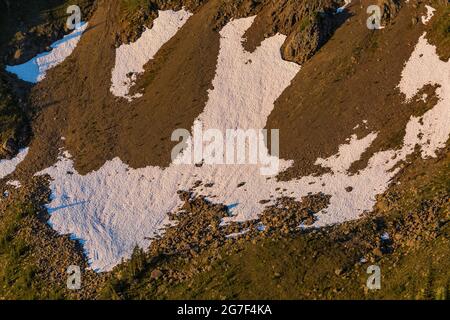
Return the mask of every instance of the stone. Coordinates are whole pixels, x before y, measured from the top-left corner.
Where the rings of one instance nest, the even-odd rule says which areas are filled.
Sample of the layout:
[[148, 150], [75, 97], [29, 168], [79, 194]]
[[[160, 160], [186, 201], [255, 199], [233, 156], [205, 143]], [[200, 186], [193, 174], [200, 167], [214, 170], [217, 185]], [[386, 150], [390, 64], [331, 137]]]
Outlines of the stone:
[[13, 58], [16, 60], [20, 59], [22, 55], [22, 51], [21, 49], [17, 49], [14, 54]]
[[14, 140], [15, 139], [10, 138], [6, 140], [2, 146], [2, 150], [4, 154], [5, 152], [8, 156], [12, 156], [16, 154], [18, 150], [17, 146]]
[[163, 276], [162, 270], [161, 272], [159, 269], [156, 269], [151, 272], [151, 279], [156, 280], [157, 280]]

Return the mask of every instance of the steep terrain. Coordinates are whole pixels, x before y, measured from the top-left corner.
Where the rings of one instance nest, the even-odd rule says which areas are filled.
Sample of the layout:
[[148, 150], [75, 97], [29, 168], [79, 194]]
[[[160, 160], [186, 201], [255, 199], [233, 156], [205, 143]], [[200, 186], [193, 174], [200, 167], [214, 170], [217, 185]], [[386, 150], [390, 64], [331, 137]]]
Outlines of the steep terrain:
[[[20, 1], [5, 1], [0, 2], [0, 27], [2, 31], [0, 38], [0, 96], [2, 100], [0, 104], [1, 111], [0, 158], [9, 158], [14, 156], [20, 148], [26, 146], [30, 141], [31, 134], [30, 121], [36, 111], [31, 106], [28, 98], [30, 87], [28, 83], [15, 81], [14, 77], [9, 73], [5, 71], [5, 66], [24, 63], [38, 54], [52, 50], [50, 45], [66, 33], [66, 16], [67, 1], [58, 0], [54, 1], [34, 1], [30, 4]], [[71, 4], [79, 5], [83, 15], [88, 19], [94, 8], [94, 0], [72, 1]]]
[[[29, 297], [18, 293], [36, 291], [50, 277], [56, 288], [30, 297], [121, 298], [446, 298], [450, 279], [445, 262], [448, 257], [449, 182], [448, 149], [450, 114], [449, 9], [447, 1], [407, 1], [381, 0], [376, 3], [382, 8], [382, 29], [372, 30], [367, 27], [367, 9], [374, 1], [353, 1], [342, 10], [343, 1], [321, 0], [298, 1], [154, 0], [80, 2], [87, 27], [65, 61], [47, 71], [44, 79], [33, 86], [2, 70], [0, 88], [2, 94], [0, 133], [3, 145], [0, 163], [0, 187], [6, 198], [0, 202], [2, 238], [0, 271], [4, 284], [0, 297]], [[280, 129], [280, 174], [261, 176], [259, 165], [213, 166], [200, 163], [179, 166], [171, 157], [173, 132], [178, 129], [194, 130], [199, 121], [207, 129]], [[14, 28], [5, 33], [0, 53], [5, 65], [21, 65], [65, 35], [62, 22], [50, 14], [38, 21], [25, 19], [20, 36]], [[385, 290], [376, 295], [363, 290], [366, 263], [361, 258], [389, 269]], [[64, 290], [64, 264], [82, 264], [88, 280], [84, 290], [74, 295]], [[427, 265], [428, 274], [419, 276], [427, 285], [409, 281], [405, 273], [416, 273], [411, 264]], [[49, 2], [33, 9], [40, 13], [46, 8], [65, 9], [65, 1]], [[63, 243], [64, 250], [52, 260], [46, 261], [56, 243]], [[272, 291], [262, 289], [265, 274], [273, 272]], [[17, 272], [23, 265], [33, 267], [24, 276]], [[307, 274], [312, 265], [318, 266], [316, 276]], [[394, 289], [404, 282], [403, 290]]]

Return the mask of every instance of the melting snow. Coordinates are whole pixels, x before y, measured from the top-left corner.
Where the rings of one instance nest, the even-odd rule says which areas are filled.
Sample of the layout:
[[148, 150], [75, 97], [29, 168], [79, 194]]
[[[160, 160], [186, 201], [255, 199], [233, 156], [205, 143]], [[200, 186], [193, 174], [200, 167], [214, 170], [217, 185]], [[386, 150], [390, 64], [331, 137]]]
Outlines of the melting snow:
[[8, 181], [7, 184], [8, 185], [15, 187], [17, 189], [18, 189], [22, 186], [21, 185], [20, 181], [15, 180], [13, 181]]
[[333, 172], [340, 173], [344, 173], [348, 171], [353, 163], [359, 160], [362, 154], [373, 142], [377, 138], [378, 134], [376, 133], [372, 133], [367, 136], [359, 140], [355, 134], [350, 139], [349, 144], [342, 145], [340, 146], [338, 154], [331, 157], [327, 159], [319, 159], [316, 161], [316, 165], [320, 165], [325, 168], [330, 168]]
[[82, 23], [79, 28], [78, 28], [68, 35], [64, 36], [64, 38], [56, 42], [51, 45], [52, 50], [38, 55], [34, 58], [23, 64], [14, 66], [7, 66], [6, 70], [11, 73], [15, 74], [21, 79], [28, 82], [35, 83], [42, 81], [45, 77], [48, 70], [62, 63], [66, 58], [70, 56], [80, 40], [81, 36], [88, 26], [88, 23]]
[[428, 84], [432, 85], [436, 84], [441, 85], [435, 90], [439, 100], [435, 107], [426, 113], [421, 117], [412, 117], [407, 127], [407, 133], [405, 139], [405, 146], [413, 147], [418, 143], [421, 147], [423, 158], [436, 157], [436, 151], [444, 147], [449, 137], [450, 127], [450, 63], [442, 61], [436, 53], [436, 47], [429, 44], [425, 37], [426, 33], [421, 36], [413, 54], [403, 70], [402, 77], [399, 87], [409, 101], [417, 94], [417, 92]]
[[18, 164], [22, 162], [25, 158], [28, 153], [28, 148], [20, 150], [20, 151], [16, 157], [10, 160], [0, 160], [0, 179], [2, 179], [14, 172]]
[[[310, 193], [322, 192], [332, 196], [329, 207], [317, 215], [318, 220], [315, 226], [319, 227], [359, 218], [364, 212], [372, 210], [376, 202], [376, 196], [384, 192], [399, 169], [393, 169], [413, 152], [417, 144], [422, 147], [423, 156], [434, 156], [436, 151], [445, 145], [450, 133], [450, 85], [449, 80], [450, 64], [439, 60], [434, 47], [422, 36], [404, 70], [399, 87], [409, 100], [426, 84], [440, 84], [437, 92], [440, 102], [420, 119], [413, 116], [407, 126], [402, 149], [378, 152], [369, 160], [367, 168], [353, 175], [346, 172], [353, 162], [359, 160], [362, 154], [376, 138], [377, 133], [372, 133], [362, 139], [352, 136], [348, 143], [340, 147], [339, 154], [317, 162], [333, 171], [319, 176], [307, 176], [287, 182], [279, 182], [261, 175], [259, 165], [222, 165], [197, 167], [192, 165], [172, 165], [166, 169], [151, 167], [133, 170], [117, 158], [106, 163], [101, 169], [82, 176], [75, 171], [69, 155], [65, 153], [54, 166], [37, 174], [49, 174], [52, 178], [52, 203], [48, 206], [51, 217], [50, 223], [59, 233], [70, 234], [85, 240], [84, 245], [91, 262], [92, 268], [102, 271], [109, 271], [124, 258], [129, 257], [135, 245], [147, 247], [149, 243], [143, 239], [164, 232], [160, 229], [170, 223], [167, 213], [176, 210], [181, 204], [176, 191], [190, 189], [198, 180], [215, 185], [205, 191], [197, 191], [197, 195], [207, 196], [209, 200], [227, 205], [238, 204], [233, 210], [234, 216], [223, 222], [255, 220], [265, 207], [273, 202], [263, 205], [260, 201], [283, 195], [299, 198]], [[207, 128], [263, 128], [276, 100], [300, 69], [298, 65], [281, 60], [280, 49], [286, 37], [279, 35], [266, 39], [254, 53], [246, 52], [242, 47], [242, 37], [255, 18], [232, 20], [221, 32], [220, 51], [215, 79], [204, 112], [196, 119]], [[292, 161], [280, 160], [283, 171], [292, 165]], [[237, 188], [242, 181], [246, 182], [245, 188]], [[351, 192], [347, 192], [349, 185], [353, 188]], [[75, 172], [68, 176], [67, 171]]]
[[427, 10], [427, 14], [426, 16], [422, 16], [422, 23], [425, 25], [431, 20], [434, 15], [434, 12], [437, 10], [432, 7], [428, 5], [425, 6]]
[[112, 72], [112, 81], [111, 92], [116, 96], [125, 98], [130, 101], [143, 95], [137, 94], [132, 97], [128, 95], [130, 89], [133, 85], [137, 77], [137, 74], [145, 72], [144, 65], [150, 60], [154, 58], [154, 56], [165, 43], [169, 41], [186, 22], [192, 14], [184, 10], [181, 10], [177, 12], [169, 10], [167, 11], [159, 11], [159, 16], [154, 22], [152, 29], [147, 28], [136, 42], [122, 45], [116, 50], [116, 55], [115, 66]]

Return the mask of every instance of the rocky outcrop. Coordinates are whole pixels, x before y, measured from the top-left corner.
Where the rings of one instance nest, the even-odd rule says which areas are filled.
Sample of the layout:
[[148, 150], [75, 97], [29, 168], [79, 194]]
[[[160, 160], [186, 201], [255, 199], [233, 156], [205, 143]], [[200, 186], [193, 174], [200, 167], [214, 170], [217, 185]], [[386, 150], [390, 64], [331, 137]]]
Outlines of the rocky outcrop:
[[334, 1], [328, 0], [320, 1], [305, 1], [301, 6], [295, 1], [285, 1], [285, 4], [275, 9], [270, 15], [275, 21], [269, 21], [269, 24], [273, 24], [274, 32], [280, 32], [288, 36], [288, 37], [282, 49], [283, 56], [286, 60], [295, 62], [301, 64], [311, 58], [330, 38], [339, 25], [349, 16], [345, 13], [338, 15], [335, 14], [337, 6]]
[[378, 0], [378, 4], [382, 9], [382, 20], [384, 24], [389, 23], [393, 20], [398, 13], [401, 8], [402, 4], [400, 0]]
[[3, 158], [10, 159], [18, 152], [18, 148], [16, 143], [14, 139], [13, 138], [9, 138], [1, 145], [0, 152], [0, 158]]

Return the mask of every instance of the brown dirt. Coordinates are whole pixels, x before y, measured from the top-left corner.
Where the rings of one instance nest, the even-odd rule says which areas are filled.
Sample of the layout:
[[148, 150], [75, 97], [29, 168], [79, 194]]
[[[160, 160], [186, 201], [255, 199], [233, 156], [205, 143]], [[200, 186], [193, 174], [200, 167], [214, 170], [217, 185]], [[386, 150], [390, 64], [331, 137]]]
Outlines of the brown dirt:
[[[45, 0], [43, 1], [0, 1], [0, 8], [0, 55], [0, 159], [14, 157], [19, 149], [28, 145], [32, 135], [30, 123], [34, 110], [30, 106], [28, 99], [29, 92], [32, 85], [19, 80], [16, 76], [7, 72], [4, 65], [13, 65], [23, 63], [40, 53], [49, 50], [49, 45], [62, 37], [67, 33], [66, 26], [66, 10], [68, 0]], [[95, 8], [95, 0], [76, 0], [69, 3], [80, 6], [82, 16], [84, 20], [89, 19]]]

